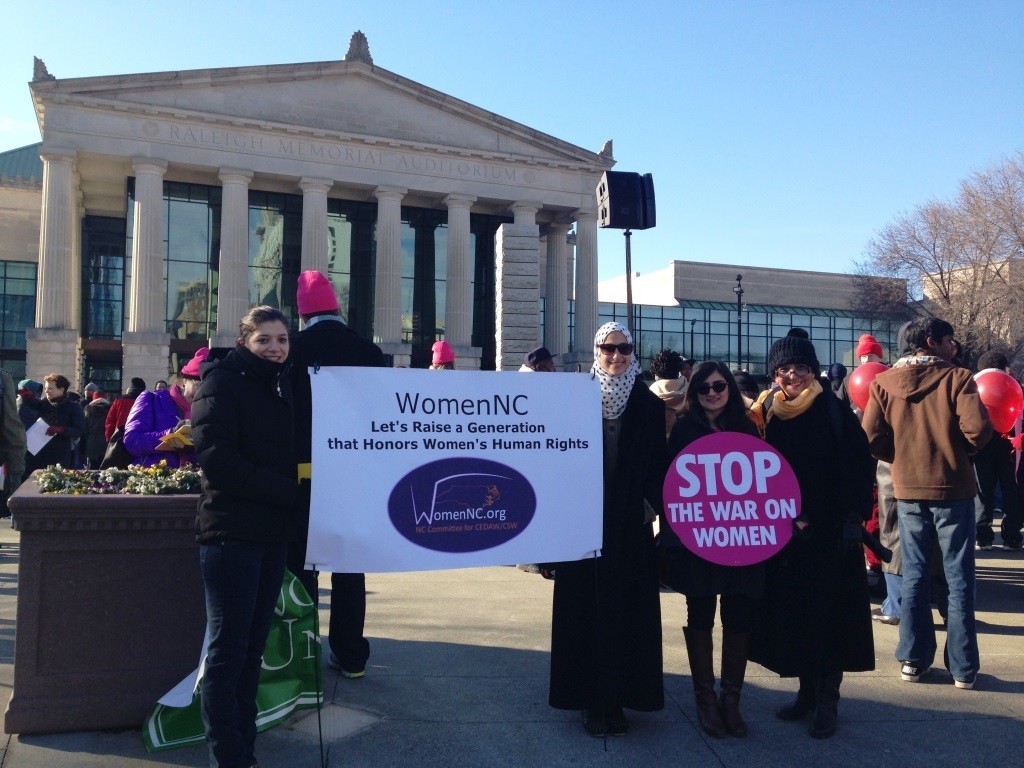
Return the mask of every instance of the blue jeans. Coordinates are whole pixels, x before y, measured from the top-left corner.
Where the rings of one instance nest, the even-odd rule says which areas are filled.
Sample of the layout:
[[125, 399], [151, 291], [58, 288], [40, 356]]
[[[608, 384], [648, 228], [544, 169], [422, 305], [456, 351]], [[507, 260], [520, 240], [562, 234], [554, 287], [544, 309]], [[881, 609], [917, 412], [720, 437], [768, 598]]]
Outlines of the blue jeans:
[[902, 614], [896, 655], [898, 660], [932, 666], [937, 646], [930, 602], [930, 566], [936, 540], [939, 545], [944, 573], [949, 589], [946, 649], [947, 667], [955, 679], [963, 681], [974, 680], [980, 666], [975, 619], [975, 514], [973, 498], [959, 501], [897, 501], [899, 528], [903, 560]]
[[257, 710], [256, 699], [263, 653], [284, 577], [286, 554], [286, 542], [263, 543], [228, 540], [200, 545], [200, 560], [204, 580], [209, 641], [204, 675], [201, 684], [201, 708], [212, 768], [249, 768], [255, 761], [254, 752]]
[[902, 615], [901, 605], [902, 603], [902, 576], [898, 574], [894, 574], [886, 572], [884, 576], [887, 591], [887, 595], [881, 606], [882, 612], [887, 616], [900, 619]]

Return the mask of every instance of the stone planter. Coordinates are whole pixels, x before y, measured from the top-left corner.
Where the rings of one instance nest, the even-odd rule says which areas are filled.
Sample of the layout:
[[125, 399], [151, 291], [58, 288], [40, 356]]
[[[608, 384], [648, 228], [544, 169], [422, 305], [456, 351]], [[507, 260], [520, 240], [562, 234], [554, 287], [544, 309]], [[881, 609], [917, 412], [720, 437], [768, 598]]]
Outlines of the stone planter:
[[162, 496], [117, 495], [75, 496], [41, 494], [34, 480], [27, 481], [9, 501], [20, 537], [20, 552], [13, 692], [5, 714], [6, 733], [41, 733], [137, 727], [143, 722], [155, 702], [197, 666], [205, 625], [204, 592], [193, 530], [198, 496]]

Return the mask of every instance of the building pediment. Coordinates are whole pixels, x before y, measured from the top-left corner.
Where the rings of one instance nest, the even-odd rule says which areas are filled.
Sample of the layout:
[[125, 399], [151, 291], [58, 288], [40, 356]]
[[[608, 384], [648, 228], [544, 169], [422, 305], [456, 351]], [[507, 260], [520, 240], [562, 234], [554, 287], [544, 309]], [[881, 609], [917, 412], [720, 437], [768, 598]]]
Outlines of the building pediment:
[[366, 141], [416, 149], [452, 149], [489, 158], [601, 170], [614, 164], [609, 154], [591, 152], [362, 61], [329, 62], [69, 79], [36, 79], [31, 85], [41, 129], [45, 130], [47, 104], [76, 104], [123, 113], [132, 112], [239, 127], [276, 128], [317, 136]]

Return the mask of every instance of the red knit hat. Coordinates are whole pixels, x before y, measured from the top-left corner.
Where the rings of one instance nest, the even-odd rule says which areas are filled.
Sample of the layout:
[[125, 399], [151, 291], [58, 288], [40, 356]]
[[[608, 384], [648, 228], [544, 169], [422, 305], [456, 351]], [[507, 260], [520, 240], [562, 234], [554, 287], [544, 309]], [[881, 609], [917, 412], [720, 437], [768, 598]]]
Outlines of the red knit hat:
[[339, 307], [337, 296], [327, 277], [317, 270], [308, 270], [300, 273], [297, 284], [297, 306], [300, 316], [306, 316], [329, 311], [337, 311]]
[[210, 347], [201, 347], [189, 361], [181, 368], [181, 375], [188, 378], [197, 379], [201, 378], [200, 366], [208, 357], [210, 353]]
[[449, 343], [445, 341], [436, 341], [432, 347], [432, 365], [440, 365], [455, 361], [455, 352]]
[[856, 349], [856, 356], [858, 359], [862, 356], [867, 355], [875, 355], [881, 358], [885, 355], [881, 345], [873, 335], [869, 334], [864, 334], [859, 337], [859, 342]]

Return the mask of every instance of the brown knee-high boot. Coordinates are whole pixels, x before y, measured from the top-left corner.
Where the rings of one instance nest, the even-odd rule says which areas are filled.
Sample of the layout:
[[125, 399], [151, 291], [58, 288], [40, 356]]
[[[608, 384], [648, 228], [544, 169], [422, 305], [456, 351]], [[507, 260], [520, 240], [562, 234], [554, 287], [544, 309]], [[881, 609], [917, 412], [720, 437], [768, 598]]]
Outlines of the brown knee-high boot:
[[739, 709], [740, 694], [744, 680], [750, 644], [750, 633], [723, 629], [720, 707], [722, 720], [728, 733], [737, 737], [747, 736], [748, 730]]
[[722, 738], [727, 734], [723, 723], [714, 687], [715, 682], [712, 655], [713, 645], [711, 630], [694, 630], [688, 627], [683, 627], [686, 644], [698, 715], [702, 729], [714, 738]]

